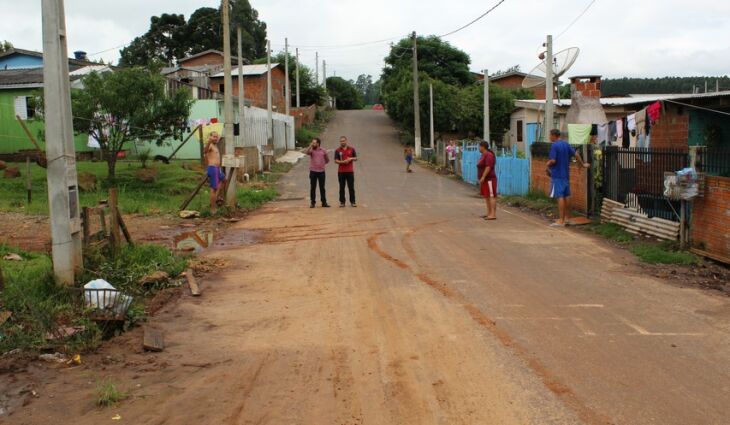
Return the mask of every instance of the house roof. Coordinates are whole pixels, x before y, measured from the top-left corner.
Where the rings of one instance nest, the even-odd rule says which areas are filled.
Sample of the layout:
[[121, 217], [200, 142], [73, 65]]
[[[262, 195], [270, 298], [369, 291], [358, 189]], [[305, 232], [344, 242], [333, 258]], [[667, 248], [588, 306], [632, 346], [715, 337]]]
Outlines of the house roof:
[[163, 67], [160, 72], [161, 74], [166, 75], [182, 70], [192, 71], [197, 72], [206, 72], [211, 68], [207, 66], [175, 66], [173, 67]]
[[510, 71], [499, 75], [493, 76], [490, 77], [490, 81], [495, 81], [514, 76], [525, 77], [529, 76], [528, 75], [539, 78], [539, 76], [532, 75], [519, 71]]
[[[627, 106], [644, 104], [664, 100], [687, 101], [696, 99], [700, 99], [720, 97], [730, 97], [730, 91], [722, 91], [718, 92], [689, 94], [640, 94], [623, 97], [604, 97], [599, 99], [602, 106]], [[524, 99], [526, 100], [516, 100], [514, 105], [518, 108], [535, 109], [539, 109], [544, 106], [545, 100]], [[555, 99], [554, 102], [555, 106], [568, 107], [572, 104], [570, 99], [563, 99], [559, 100]]]
[[[254, 76], [266, 74], [267, 70], [267, 64], [257, 64], [255, 65], [245, 65], [241, 67], [242, 69], [243, 76]], [[232, 69], [232, 76], [237, 77], [239, 74], [237, 66], [236, 68]], [[224, 76], [224, 72], [222, 71], [211, 76], [215, 78]], [[273, 69], [282, 65], [278, 63], [272, 63], [270, 67]]]
[[[43, 87], [43, 68], [23, 68], [21, 69], [16, 69], [0, 70], [0, 89], [37, 88]], [[78, 80], [93, 71], [104, 72], [111, 70], [111, 67], [104, 65], [93, 65], [84, 67], [75, 67], [70, 71], [69, 76], [70, 81]]]
[[[16, 54], [21, 55], [31, 56], [39, 58], [44, 58], [42, 52], [28, 50], [16, 48], [12, 48], [4, 52], [0, 53], [0, 58], [11, 56]], [[96, 65], [97, 63], [85, 60], [80, 60], [73, 58], [69, 58], [69, 64], [72, 65], [81, 66]]]
[[[192, 59], [196, 58], [212, 53], [216, 54], [224, 58], [224, 52], [214, 49], [210, 49], [194, 54], [178, 60], [177, 62], [181, 64]], [[231, 60], [232, 63], [237, 64], [238, 62], [237, 57], [232, 55]], [[246, 62], [244, 59], [244, 63]]]

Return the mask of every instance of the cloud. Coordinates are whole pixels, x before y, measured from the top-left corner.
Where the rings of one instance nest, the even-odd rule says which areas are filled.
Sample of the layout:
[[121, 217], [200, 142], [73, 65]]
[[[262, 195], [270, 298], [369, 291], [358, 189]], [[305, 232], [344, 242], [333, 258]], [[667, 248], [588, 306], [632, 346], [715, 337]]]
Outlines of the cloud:
[[[723, 45], [730, 37], [730, 3], [713, 0], [597, 0], [584, 16], [563, 35], [555, 40], [556, 51], [569, 46], [580, 47], [581, 55], [570, 73], [601, 74], [605, 76], [725, 75], [730, 67], [730, 50]], [[342, 0], [331, 2], [316, 0], [252, 0], [252, 4], [267, 24], [274, 49], [281, 50], [286, 36], [293, 48], [299, 46], [302, 61], [314, 68], [315, 50], [328, 62], [328, 73], [354, 79], [360, 72], [379, 76], [388, 48], [388, 43], [345, 48], [315, 47], [358, 43], [392, 37], [404, 37], [413, 30], [421, 34], [443, 34], [461, 26], [491, 7], [497, 0], [459, 0], [446, 3], [434, 0]], [[470, 27], [445, 39], [471, 56], [473, 70], [485, 68], [496, 71], [519, 63], [526, 72], [538, 63], [537, 54], [547, 33], [558, 34], [588, 5], [589, 0], [507, 0], [492, 13]], [[102, 2], [95, 0], [65, 1], [69, 46], [69, 51], [80, 50], [94, 53], [126, 43], [147, 30], [150, 16], [165, 13], [183, 13], [186, 17], [199, 7], [217, 7], [219, 1], [167, 0], [127, 0], [123, 2]], [[0, 0], [6, 24], [0, 30], [0, 39], [8, 39], [19, 47], [39, 50], [42, 46], [40, 2], [18, 2], [11, 0]], [[106, 60], [118, 60], [118, 53], [116, 49], [98, 56]]]

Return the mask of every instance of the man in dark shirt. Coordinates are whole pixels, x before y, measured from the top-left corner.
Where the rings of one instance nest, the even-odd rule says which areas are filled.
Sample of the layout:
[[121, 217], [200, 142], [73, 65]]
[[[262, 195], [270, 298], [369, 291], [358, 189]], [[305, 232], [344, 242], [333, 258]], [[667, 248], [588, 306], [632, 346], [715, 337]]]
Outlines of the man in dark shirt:
[[340, 207], [345, 207], [345, 186], [347, 186], [349, 193], [349, 200], [352, 207], [357, 207], [356, 202], [354, 184], [354, 162], [358, 159], [355, 149], [348, 145], [348, 140], [346, 136], [341, 136], [340, 141], [340, 147], [335, 150], [335, 161], [338, 165], [339, 197], [340, 201]]
[[570, 163], [573, 156], [583, 168], [589, 168], [590, 164], [584, 163], [582, 159], [572, 147], [566, 141], [561, 139], [561, 131], [553, 128], [550, 132], [551, 147], [548, 164], [548, 173], [551, 178], [551, 184], [550, 197], [557, 199], [559, 210], [559, 219], [551, 226], [561, 227], [566, 225], [566, 221], [568, 208], [568, 198], [570, 195]]

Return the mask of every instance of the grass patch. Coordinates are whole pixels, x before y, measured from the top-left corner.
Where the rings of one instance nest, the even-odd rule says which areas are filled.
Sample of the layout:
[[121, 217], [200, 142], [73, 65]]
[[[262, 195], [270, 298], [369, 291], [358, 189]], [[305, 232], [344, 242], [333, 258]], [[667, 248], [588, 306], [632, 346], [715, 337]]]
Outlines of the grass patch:
[[509, 195], [501, 197], [502, 201], [513, 207], [526, 208], [545, 214], [552, 215], [557, 215], [558, 211], [556, 202], [541, 192], [530, 192], [524, 196], [517, 196]]
[[632, 253], [638, 257], [641, 261], [652, 264], [663, 264], [692, 265], [698, 263], [698, 258], [692, 253], [676, 250], [672, 243], [656, 244], [640, 244], [631, 248]]
[[100, 407], [109, 407], [113, 406], [127, 398], [127, 394], [119, 390], [110, 377], [103, 380], [97, 383], [96, 390], [96, 404]]
[[[154, 182], [146, 183], [138, 179], [136, 173], [142, 168], [138, 162], [120, 161], [117, 166], [117, 174], [116, 185], [118, 189], [120, 209], [125, 213], [149, 215], [160, 214], [176, 214], [183, 201], [195, 188], [203, 176], [203, 172], [197, 161], [174, 161], [170, 164], [154, 163], [147, 168], [158, 170]], [[46, 170], [34, 164], [32, 169], [33, 191], [33, 202], [29, 206], [26, 201], [25, 176], [18, 179], [0, 179], [0, 212], [15, 212], [39, 215], [48, 215], [48, 207]], [[99, 201], [108, 199], [109, 184], [105, 181], [106, 171], [106, 162], [77, 162], [78, 173], [89, 173], [97, 176], [97, 190], [79, 193], [81, 206], [91, 207], [97, 205]], [[187, 208], [203, 212], [209, 210], [209, 192], [206, 185], [191, 202]], [[246, 186], [240, 186], [239, 197], [248, 197]], [[285, 165], [278, 164], [282, 172], [286, 172]]]
[[603, 223], [589, 226], [588, 229], [593, 232], [607, 239], [620, 243], [628, 243], [634, 240], [634, 236], [630, 233], [625, 230], [620, 226], [614, 223]]
[[243, 189], [238, 190], [237, 200], [240, 207], [246, 210], [252, 210], [257, 209], [266, 203], [275, 199], [278, 195], [277, 191], [269, 187], [262, 188], [258, 189], [253, 187], [248, 187]]

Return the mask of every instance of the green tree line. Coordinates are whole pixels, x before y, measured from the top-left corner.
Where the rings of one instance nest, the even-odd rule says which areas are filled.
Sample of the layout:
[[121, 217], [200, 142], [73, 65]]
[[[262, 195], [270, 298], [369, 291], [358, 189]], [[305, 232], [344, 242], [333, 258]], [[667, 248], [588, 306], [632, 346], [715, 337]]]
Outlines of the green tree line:
[[658, 94], [681, 93], [693, 93], [696, 87], [699, 92], [704, 92], [706, 82], [709, 91], [715, 91], [718, 82], [720, 90], [730, 90], [730, 77], [726, 76], [712, 77], [696, 76], [698, 77], [667, 77], [657, 78], [632, 78], [626, 77], [614, 79], [607, 78], [602, 80], [602, 84], [601, 91], [603, 96], [619, 96], [631, 94]]

